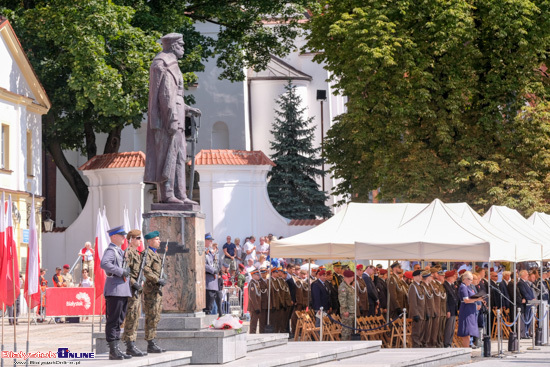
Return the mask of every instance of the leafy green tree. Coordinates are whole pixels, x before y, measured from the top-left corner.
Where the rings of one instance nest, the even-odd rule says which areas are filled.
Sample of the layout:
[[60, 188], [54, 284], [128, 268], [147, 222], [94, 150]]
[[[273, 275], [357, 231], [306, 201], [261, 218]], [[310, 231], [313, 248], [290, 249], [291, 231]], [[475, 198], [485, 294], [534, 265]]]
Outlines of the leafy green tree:
[[[522, 0], [451, 0], [447, 1], [381, 0], [325, 0], [316, 8], [308, 26], [308, 50], [318, 53], [315, 59], [326, 64], [337, 90], [348, 98], [347, 109], [328, 132], [325, 146], [326, 156], [335, 177], [342, 180], [335, 193], [354, 196], [354, 200], [366, 201], [371, 190], [381, 188], [380, 199], [396, 198], [408, 201], [429, 201], [436, 197], [446, 201], [468, 201], [483, 209], [492, 204], [507, 204], [528, 213], [537, 208], [546, 208], [550, 198], [548, 181], [549, 165], [537, 152], [545, 151], [550, 141], [546, 123], [549, 80], [544, 68], [550, 44], [550, 2]], [[541, 106], [524, 109], [529, 103]]]
[[320, 148], [313, 148], [314, 131], [316, 127], [311, 125], [313, 118], [306, 119], [303, 115], [306, 108], [300, 108], [301, 99], [296, 92], [296, 86], [290, 81], [285, 87], [286, 92], [280, 96], [277, 102], [279, 109], [275, 111], [276, 119], [272, 126], [271, 132], [274, 138], [271, 142], [271, 149], [276, 152], [270, 156], [276, 165], [269, 174], [268, 193], [271, 201], [275, 208], [282, 216], [292, 219], [314, 219], [318, 217], [328, 218], [331, 214], [329, 209], [325, 204], [327, 197], [326, 193], [321, 190], [314, 177], [324, 176], [324, 172], [318, 168], [322, 165], [323, 159], [315, 157], [320, 153]]
[[[308, 0], [299, 0], [290, 2], [279, 0], [213, 1], [147, 0], [7, 0], [0, 3], [0, 13], [9, 18], [52, 103], [52, 108], [43, 120], [44, 145], [83, 206], [88, 196], [87, 185], [75, 167], [66, 160], [63, 150], [79, 150], [90, 159], [98, 153], [95, 137], [97, 133], [107, 133], [108, 137], [103, 153], [118, 152], [122, 129], [127, 126], [139, 127], [143, 116], [147, 109], [148, 87], [148, 71], [151, 61], [160, 48], [156, 41], [163, 33], [183, 32], [186, 43], [186, 57], [179, 62], [186, 82], [191, 84], [196, 78], [194, 72], [204, 70], [202, 62], [209, 57], [217, 57], [218, 66], [224, 68], [221, 77], [235, 81], [244, 79], [243, 69], [249, 67], [259, 70], [266, 67], [271, 54], [283, 56], [293, 49], [293, 41], [298, 33], [298, 21]], [[210, 22], [220, 25], [217, 35], [202, 35], [194, 29], [197, 22]], [[192, 104], [193, 96], [186, 96], [187, 102]]]

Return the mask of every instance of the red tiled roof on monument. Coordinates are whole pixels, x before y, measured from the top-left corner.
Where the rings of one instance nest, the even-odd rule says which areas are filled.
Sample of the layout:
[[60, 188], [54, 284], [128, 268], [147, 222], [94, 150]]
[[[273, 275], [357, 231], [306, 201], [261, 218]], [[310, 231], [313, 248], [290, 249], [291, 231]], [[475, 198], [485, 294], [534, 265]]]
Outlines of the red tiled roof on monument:
[[262, 151], [227, 150], [225, 149], [214, 149], [210, 150], [202, 150], [195, 156], [195, 165], [268, 165], [275, 166], [275, 163], [268, 158]]
[[91, 170], [111, 168], [120, 168], [141, 167], [145, 167], [145, 154], [140, 151], [136, 152], [132, 152], [114, 153], [99, 155], [97, 155], [78, 168], [81, 170]]
[[320, 224], [326, 221], [326, 219], [294, 219], [290, 221], [288, 225], [293, 226], [315, 226]]

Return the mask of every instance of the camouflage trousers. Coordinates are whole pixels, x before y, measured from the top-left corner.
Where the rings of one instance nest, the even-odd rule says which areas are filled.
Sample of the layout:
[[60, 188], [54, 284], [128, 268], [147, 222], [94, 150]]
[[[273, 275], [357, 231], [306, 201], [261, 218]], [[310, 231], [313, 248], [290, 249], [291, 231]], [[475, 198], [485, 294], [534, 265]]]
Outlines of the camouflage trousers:
[[139, 321], [140, 313], [140, 298], [129, 297], [125, 321], [124, 322], [124, 332], [122, 336], [122, 341], [136, 341], [137, 337], [137, 330]]
[[341, 340], [351, 340], [351, 336], [353, 333], [353, 329], [350, 329], [354, 327], [355, 314], [350, 313], [348, 317], [341, 316], [341, 323], [346, 326], [349, 326], [347, 327], [342, 326], [341, 336]]
[[144, 294], [144, 300], [143, 304], [145, 316], [145, 340], [149, 341], [155, 338], [156, 334], [157, 325], [160, 319], [161, 312], [162, 308], [162, 295], [157, 292], [153, 291], [152, 293]]

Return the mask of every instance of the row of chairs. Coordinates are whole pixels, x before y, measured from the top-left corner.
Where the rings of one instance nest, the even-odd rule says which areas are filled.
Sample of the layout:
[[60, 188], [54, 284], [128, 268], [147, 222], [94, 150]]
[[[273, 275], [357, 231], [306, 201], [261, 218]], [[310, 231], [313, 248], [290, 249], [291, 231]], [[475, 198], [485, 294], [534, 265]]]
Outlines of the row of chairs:
[[[378, 340], [382, 341], [382, 347], [387, 348], [398, 348], [403, 346], [403, 318], [398, 319], [390, 325], [385, 325], [387, 320], [382, 316], [372, 316], [370, 317], [361, 317], [357, 318], [357, 329], [364, 329], [358, 333], [362, 340]], [[295, 311], [297, 315], [297, 324], [295, 334], [295, 341], [320, 341], [320, 327], [315, 325], [315, 316], [312, 310], [308, 311]], [[341, 333], [342, 329], [340, 316], [336, 315], [331, 315], [334, 322], [327, 316], [323, 316], [323, 341], [337, 341], [341, 340]], [[412, 320], [408, 318], [406, 331], [407, 337], [407, 346], [410, 347], [411, 343], [410, 333]]]

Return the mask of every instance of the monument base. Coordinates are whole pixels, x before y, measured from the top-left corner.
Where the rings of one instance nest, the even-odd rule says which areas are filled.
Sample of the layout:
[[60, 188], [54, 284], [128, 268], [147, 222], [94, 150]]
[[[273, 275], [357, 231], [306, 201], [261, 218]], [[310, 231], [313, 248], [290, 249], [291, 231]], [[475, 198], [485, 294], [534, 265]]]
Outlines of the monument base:
[[151, 206], [151, 210], [156, 211], [180, 211], [199, 212], [200, 210], [200, 205], [198, 204], [189, 204], [169, 203], [152, 203]]
[[[240, 332], [235, 330], [221, 330], [205, 329], [197, 331], [181, 331], [169, 330], [157, 331], [156, 340], [159, 346], [170, 351], [192, 351], [191, 364], [221, 364], [230, 362], [246, 356], [247, 350], [247, 338], [248, 326], [243, 326]], [[108, 346], [105, 338], [105, 334], [93, 333], [96, 340], [96, 354], [108, 353]], [[144, 340], [144, 331], [138, 331], [137, 335], [136, 346], [143, 351], [147, 351], [147, 341]], [[124, 345], [118, 345], [122, 350], [126, 350]]]

